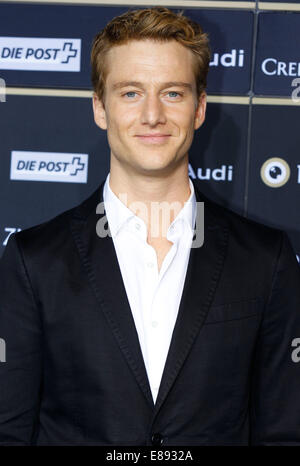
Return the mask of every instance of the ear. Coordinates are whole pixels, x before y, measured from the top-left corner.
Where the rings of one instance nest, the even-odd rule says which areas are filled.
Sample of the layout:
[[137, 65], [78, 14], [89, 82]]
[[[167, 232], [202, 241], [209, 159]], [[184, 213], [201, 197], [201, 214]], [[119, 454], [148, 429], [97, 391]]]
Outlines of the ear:
[[101, 129], [106, 130], [107, 128], [106, 113], [104, 105], [102, 100], [100, 100], [95, 92], [93, 94], [93, 106], [94, 120], [95, 122]]
[[206, 107], [207, 99], [207, 95], [205, 91], [203, 91], [199, 97], [197, 106], [195, 114], [194, 127], [196, 131], [203, 123], [205, 119]]

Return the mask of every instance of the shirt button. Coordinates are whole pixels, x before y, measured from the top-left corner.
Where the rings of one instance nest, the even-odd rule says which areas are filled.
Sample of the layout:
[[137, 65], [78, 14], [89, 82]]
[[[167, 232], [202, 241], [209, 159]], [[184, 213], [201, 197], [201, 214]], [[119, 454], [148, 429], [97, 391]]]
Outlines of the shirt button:
[[163, 438], [161, 434], [159, 433], [154, 433], [151, 438], [152, 445], [158, 446], [163, 444]]
[[137, 224], [136, 222], [135, 227], [137, 230], [140, 230], [141, 226], [138, 222]]
[[151, 326], [152, 324], [152, 327], [156, 328], [158, 326], [158, 322], [156, 321], [152, 321]]
[[154, 263], [152, 262], [148, 262], [147, 265], [149, 268], [153, 268], [154, 267]]

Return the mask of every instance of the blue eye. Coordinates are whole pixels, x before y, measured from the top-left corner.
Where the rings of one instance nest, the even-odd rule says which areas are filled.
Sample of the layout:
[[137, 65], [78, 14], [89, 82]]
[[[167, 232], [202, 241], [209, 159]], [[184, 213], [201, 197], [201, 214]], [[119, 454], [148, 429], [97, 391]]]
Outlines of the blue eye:
[[[174, 91], [170, 91], [169, 94], [175, 94], [180, 95], [178, 92]], [[175, 97], [176, 97], [176, 96], [175, 95]]]
[[137, 94], [133, 91], [130, 91], [125, 94], [127, 97], [131, 97], [127, 95], [130, 94]]
[[[136, 97], [137, 93], [134, 91], [128, 91], [123, 95], [130, 99]], [[181, 96], [182, 94], [178, 93], [180, 92], [173, 91], [169, 91], [168, 94], [172, 98], [176, 98]]]

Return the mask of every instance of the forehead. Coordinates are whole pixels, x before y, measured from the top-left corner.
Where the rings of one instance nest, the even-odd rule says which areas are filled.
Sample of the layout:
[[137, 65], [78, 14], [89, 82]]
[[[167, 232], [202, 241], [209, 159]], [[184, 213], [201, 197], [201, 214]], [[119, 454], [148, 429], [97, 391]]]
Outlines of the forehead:
[[106, 83], [112, 83], [117, 79], [130, 79], [139, 80], [139, 78], [149, 80], [155, 79], [168, 81], [172, 80], [177, 81], [181, 81], [188, 80], [192, 82], [194, 78], [194, 71], [193, 67], [194, 61], [194, 57], [191, 51], [176, 41], [172, 40], [165, 42], [160, 42], [148, 39], [138, 41], [132, 40], [125, 44], [115, 46], [110, 49], [106, 57], [107, 71], [107, 79]]

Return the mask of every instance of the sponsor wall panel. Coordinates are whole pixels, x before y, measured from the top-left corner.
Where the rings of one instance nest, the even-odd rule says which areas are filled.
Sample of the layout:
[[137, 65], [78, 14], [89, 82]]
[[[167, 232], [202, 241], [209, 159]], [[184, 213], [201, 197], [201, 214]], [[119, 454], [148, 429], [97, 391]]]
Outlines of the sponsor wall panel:
[[[97, 6], [79, 6], [15, 4], [0, 4], [0, 76], [5, 79], [8, 86], [25, 86], [75, 88], [91, 89], [89, 60], [92, 40], [96, 33], [113, 17], [125, 12], [128, 8]], [[214, 94], [233, 94], [242, 95], [248, 93], [250, 86], [251, 50], [252, 45], [253, 11], [228, 10], [187, 9], [184, 14], [199, 22], [209, 34], [213, 51], [208, 83], [208, 92]]]
[[[0, 254], [2, 254], [3, 244], [10, 231], [4, 231], [8, 228], [26, 228], [47, 220], [81, 202], [98, 186], [109, 170], [109, 154], [106, 133], [98, 128], [93, 120], [91, 99], [14, 96], [8, 96], [6, 104], [1, 104], [2, 124], [0, 156], [1, 161], [0, 180]], [[12, 150], [13, 152], [13, 169], [11, 172]], [[10, 179], [11, 174], [18, 179]], [[57, 181], [60, 175], [62, 181]]]
[[[54, 5], [10, 4], [0, 4], [0, 25], [1, 37], [6, 37], [0, 43], [0, 65], [1, 75], [6, 81], [8, 86], [26, 86], [76, 88], [90, 88], [90, 69], [89, 65], [91, 44], [94, 36], [113, 17], [125, 12], [128, 8], [93, 7]], [[12, 65], [23, 64], [24, 71], [3, 70], [3, 66], [8, 67], [8, 61], [13, 61]], [[10, 41], [6, 38], [20, 38], [19, 45]], [[45, 71], [33, 71], [29, 69], [37, 65]], [[31, 46], [24, 42], [24, 38], [33, 38]], [[80, 52], [80, 68], [75, 70], [73, 62], [78, 66], [78, 56]], [[18, 59], [16, 56], [18, 46], [20, 50]], [[14, 48], [15, 59], [11, 59]], [[3, 52], [4, 42], [8, 44]], [[3, 58], [8, 54], [10, 49], [10, 56]]]
[[201, 181], [202, 188], [202, 192], [211, 199], [234, 210], [240, 214], [243, 214], [245, 190], [246, 162], [248, 114], [248, 105], [224, 104], [209, 103], [207, 109], [207, 114], [206, 119], [202, 127], [196, 131], [194, 141], [190, 153], [190, 168], [189, 175], [192, 179], [195, 177]]
[[262, 223], [286, 230], [288, 232], [296, 253], [300, 255], [300, 225], [299, 206], [300, 184], [300, 163], [299, 148], [300, 144], [299, 121], [299, 107], [285, 106], [253, 105], [253, 112], [252, 130], [251, 139], [251, 158], [249, 184], [248, 216]]
[[257, 45], [256, 56], [255, 77], [254, 92], [258, 95], [290, 96], [297, 83], [292, 81], [300, 78], [299, 34], [300, 28], [300, 13], [294, 12], [263, 12], [259, 14]]
[[207, 89], [209, 94], [222, 94], [243, 95], [248, 93], [250, 89], [250, 79], [252, 48], [252, 39], [254, 14], [250, 11], [245, 11], [231, 10], [227, 11], [217, 10], [188, 9], [184, 11], [188, 16], [203, 26], [203, 29], [208, 32], [211, 43], [212, 55], [208, 77], [208, 85]]

